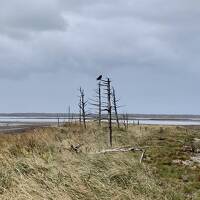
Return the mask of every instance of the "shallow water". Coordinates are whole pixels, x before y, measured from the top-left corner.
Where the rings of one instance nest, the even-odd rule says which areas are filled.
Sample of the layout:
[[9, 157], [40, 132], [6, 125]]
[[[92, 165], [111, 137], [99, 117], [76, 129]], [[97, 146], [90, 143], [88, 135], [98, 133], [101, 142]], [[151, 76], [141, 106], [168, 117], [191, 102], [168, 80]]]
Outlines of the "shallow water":
[[[12, 126], [31, 125], [40, 125], [46, 124], [44, 125], [51, 124], [68, 122], [69, 120], [66, 118], [59, 118], [54, 118], [48, 117], [50, 118], [44, 118], [22, 117], [1, 117], [0, 120], [0, 126], [6, 127], [7, 126]], [[165, 120], [159, 119], [161, 120], [147, 119], [142, 118], [144, 119], [129, 120], [129, 124], [138, 124], [138, 120], [140, 125], [200, 125], [200, 120], [195, 119], [181, 120]], [[78, 119], [70, 119], [70, 121], [74, 121], [78, 121]], [[123, 123], [123, 121], [120, 121], [120, 123]], [[114, 119], [113, 122], [115, 122]]]
[[[182, 120], [184, 121], [178, 120], [139, 120], [140, 125], [141, 124], [148, 125], [200, 125], [200, 121], [194, 120]], [[138, 120], [134, 121], [135, 124], [139, 123], [138, 122]], [[131, 123], [130, 121], [129, 123]], [[133, 121], [132, 122], [133, 124]]]

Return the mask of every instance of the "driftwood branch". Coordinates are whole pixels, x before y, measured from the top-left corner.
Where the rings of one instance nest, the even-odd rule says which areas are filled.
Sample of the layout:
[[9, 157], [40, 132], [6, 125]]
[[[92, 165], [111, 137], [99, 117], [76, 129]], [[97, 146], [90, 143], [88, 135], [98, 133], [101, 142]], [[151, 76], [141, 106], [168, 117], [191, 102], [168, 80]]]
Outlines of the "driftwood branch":
[[134, 152], [138, 151], [142, 152], [142, 154], [140, 158], [140, 161], [138, 162], [142, 163], [143, 160], [145, 155], [146, 150], [141, 148], [135, 147], [123, 147], [121, 148], [117, 148], [104, 150], [99, 152], [93, 153], [94, 154], [99, 154], [114, 153], [118, 153], [122, 152], [120, 153], [129, 152]]
[[100, 154], [111, 153], [123, 152], [127, 152], [134, 151], [132, 152], [139, 151], [145, 151], [143, 149], [135, 147], [131, 147], [127, 148], [126, 147], [124, 148], [119, 148], [109, 149], [94, 153], [96, 154]]
[[145, 155], [145, 152], [147, 151], [143, 150], [140, 160], [140, 162], [141, 164]]

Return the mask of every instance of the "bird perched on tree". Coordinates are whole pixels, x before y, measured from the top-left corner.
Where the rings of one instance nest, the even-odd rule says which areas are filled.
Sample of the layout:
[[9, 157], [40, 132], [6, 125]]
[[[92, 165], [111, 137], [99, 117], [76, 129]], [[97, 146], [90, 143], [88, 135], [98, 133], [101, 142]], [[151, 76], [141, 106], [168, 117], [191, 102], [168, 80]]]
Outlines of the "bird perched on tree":
[[100, 75], [97, 79], [97, 80], [101, 80], [102, 79], [102, 75]]

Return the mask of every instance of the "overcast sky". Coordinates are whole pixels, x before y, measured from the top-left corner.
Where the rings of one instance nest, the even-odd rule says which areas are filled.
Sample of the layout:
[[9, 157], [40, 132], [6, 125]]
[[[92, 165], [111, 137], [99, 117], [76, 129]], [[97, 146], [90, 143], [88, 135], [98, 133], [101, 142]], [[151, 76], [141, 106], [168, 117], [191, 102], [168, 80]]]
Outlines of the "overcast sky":
[[0, 112], [64, 112], [69, 105], [76, 111], [78, 99], [78, 86], [83, 86], [87, 96], [91, 97], [96, 86], [96, 77], [101, 74], [111, 78], [116, 89], [116, 93], [125, 107], [121, 108], [121, 112], [142, 113], [200, 114], [200, 28], [199, 24], [200, 14], [200, 0], [194, 0], [111, 0], [16, 0], [0, 0], [0, 108]]

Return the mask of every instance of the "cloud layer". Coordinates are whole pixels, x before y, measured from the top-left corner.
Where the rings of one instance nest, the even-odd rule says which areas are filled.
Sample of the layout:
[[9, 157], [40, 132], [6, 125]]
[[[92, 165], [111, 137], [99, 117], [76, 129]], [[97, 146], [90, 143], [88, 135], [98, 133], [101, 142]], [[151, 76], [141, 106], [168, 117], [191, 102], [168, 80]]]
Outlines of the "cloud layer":
[[[124, 2], [123, 0], [109, 1], [92, 1], [88, 0], [84, 1], [79, 0], [73, 1], [56, 0], [32, 1], [19, 0], [18, 2], [2, 1], [0, 12], [0, 42], [1, 52], [0, 57], [2, 65], [0, 69], [4, 75], [8, 68], [15, 68], [20, 71], [19, 74], [44, 71], [49, 72], [55, 68], [74, 68], [78, 70], [84, 69], [93, 71], [102, 67], [109, 67], [113, 68], [118, 67], [147, 67], [172, 68], [177, 67], [187, 71], [189, 67], [194, 71], [199, 70], [195, 63], [198, 63], [198, 53], [199, 47], [198, 42], [200, 29], [198, 25], [200, 3], [197, 1], [191, 2], [178, 0], [169, 2], [154, 0], [149, 1], [129, 0]], [[9, 76], [13, 77], [12, 72]]]
[[[155, 76], [160, 77], [158, 82], [152, 79], [152, 84], [155, 88], [157, 84], [169, 84], [170, 89], [175, 93], [181, 88], [175, 80], [178, 79], [185, 88], [185, 78], [186, 76], [191, 87], [199, 83], [200, 63], [199, 55], [200, 29], [198, 22], [200, 15], [200, 2], [197, 0], [192, 1], [182, 0], [167, 1], [161, 0], [101, 0], [97, 1], [89, 0], [29, 0], [19, 0], [14, 2], [10, 0], [0, 0], [1, 4], [0, 11], [0, 80], [12, 81], [29, 80], [31, 76], [65, 73], [68, 74], [77, 74], [92, 77], [99, 73], [110, 74], [117, 78], [121, 78], [124, 83], [129, 85], [135, 81], [130, 82], [125, 79], [130, 74], [139, 74], [143, 73], [143, 78], [149, 81], [148, 76], [154, 77]], [[175, 86], [175, 90], [169, 82], [173, 82]], [[141, 87], [147, 82], [143, 80]], [[126, 77], [119, 77], [121, 73]]]

